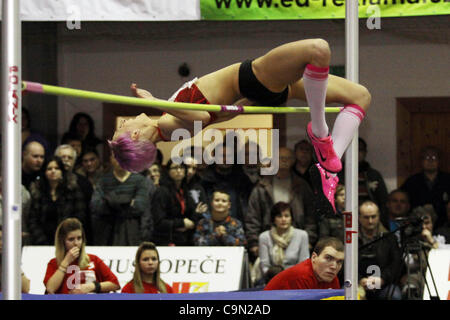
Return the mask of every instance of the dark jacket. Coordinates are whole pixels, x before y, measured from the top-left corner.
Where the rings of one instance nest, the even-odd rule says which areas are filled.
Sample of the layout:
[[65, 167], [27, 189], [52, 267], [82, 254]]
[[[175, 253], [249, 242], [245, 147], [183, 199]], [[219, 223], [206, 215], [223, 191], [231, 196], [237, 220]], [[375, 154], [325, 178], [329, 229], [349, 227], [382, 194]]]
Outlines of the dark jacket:
[[90, 205], [91, 209], [94, 244], [102, 246], [108, 245], [123, 246], [137, 246], [143, 241], [149, 241], [150, 239], [153, 226], [149, 203], [149, 196], [150, 180], [139, 174], [132, 173], [125, 182], [118, 181], [112, 172], [108, 172], [101, 177], [96, 183]]
[[[376, 276], [375, 272], [368, 267], [372, 266], [378, 266], [381, 272], [380, 276], [384, 281], [384, 286], [398, 282], [401, 274], [402, 268], [401, 252], [396, 239], [392, 233], [382, 232], [376, 237], [381, 239], [363, 248], [364, 243], [360, 232], [359, 241], [359, 279], [371, 276]], [[371, 242], [369, 240], [366, 244]]]
[[156, 190], [152, 199], [151, 205], [152, 209], [152, 215], [154, 223], [153, 241], [156, 245], [165, 246], [172, 244], [182, 246], [188, 246], [193, 245], [193, 234], [195, 230], [179, 231], [178, 228], [184, 228], [184, 218], [187, 218], [195, 222], [201, 219], [203, 215], [195, 213], [195, 207], [191, 197], [186, 196], [186, 191], [183, 191], [183, 197], [185, 205], [185, 210], [183, 214], [182, 209], [181, 202], [177, 199], [176, 192], [167, 186], [161, 184]]
[[65, 219], [71, 217], [78, 218], [83, 224], [85, 220], [86, 205], [83, 193], [79, 187], [73, 175], [67, 175], [67, 185], [63, 188], [63, 192], [59, 193], [58, 197], [56, 201], [52, 201], [51, 196], [43, 191], [42, 183], [41, 179], [30, 184], [31, 205], [28, 220], [28, 230], [31, 236], [31, 243], [34, 245], [53, 245], [56, 229], [59, 223]]
[[450, 174], [445, 172], [439, 171], [435, 180], [430, 188], [428, 187], [425, 175], [423, 172], [415, 174], [409, 177], [401, 187], [404, 190], [408, 193], [410, 200], [411, 208], [414, 209], [415, 207], [422, 206], [426, 204], [432, 204], [434, 209], [438, 215], [437, 220], [434, 224], [435, 229], [440, 227], [447, 221], [447, 217], [445, 205], [450, 200]]

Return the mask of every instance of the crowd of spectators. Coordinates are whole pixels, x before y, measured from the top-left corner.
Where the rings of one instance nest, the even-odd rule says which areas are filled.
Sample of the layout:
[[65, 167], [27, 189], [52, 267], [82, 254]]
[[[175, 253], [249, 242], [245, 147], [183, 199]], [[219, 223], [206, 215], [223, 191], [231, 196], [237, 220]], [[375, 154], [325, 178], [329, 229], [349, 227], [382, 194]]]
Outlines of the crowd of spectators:
[[[152, 167], [140, 173], [131, 173], [122, 169], [111, 154], [103, 164], [99, 152], [105, 142], [97, 137], [93, 119], [86, 113], [76, 113], [60, 144], [53, 149], [44, 137], [30, 129], [29, 116], [26, 111], [23, 131], [22, 176], [22, 233], [24, 245], [54, 245], [58, 226], [69, 218], [74, 218], [82, 224], [84, 244], [95, 246], [139, 246], [145, 243], [146, 247], [140, 248], [136, 257], [137, 266], [143, 253], [159, 260], [155, 246], [243, 246], [247, 249], [252, 272], [252, 286], [262, 286], [278, 273], [309, 258], [316, 243], [321, 239], [329, 236], [344, 240], [345, 175], [343, 170], [336, 193], [336, 215], [315, 215], [313, 196], [308, 169], [313, 162], [313, 149], [308, 140], [298, 141], [293, 150], [286, 147], [279, 148], [279, 170], [275, 175], [265, 176], [259, 174], [260, 164], [248, 164], [250, 142], [245, 145], [246, 164], [236, 164], [236, 152], [225, 144], [214, 151], [223, 153], [223, 163], [205, 164], [194, 156], [185, 156], [181, 163], [171, 158], [164, 164], [161, 151]], [[360, 137], [359, 148], [360, 294], [368, 299], [398, 299], [419, 296], [423, 290], [423, 270], [418, 270], [417, 264], [422, 252], [410, 251], [411, 238], [418, 239], [418, 243], [426, 243], [424, 252], [450, 241], [449, 223], [450, 211], [450, 175], [439, 169], [440, 152], [434, 147], [425, 148], [422, 154], [422, 172], [413, 175], [398, 189], [388, 192], [382, 175], [366, 161], [367, 143]], [[142, 292], [148, 289], [142, 282], [149, 275], [135, 275], [129, 285]], [[366, 268], [375, 264], [381, 268], [378, 279], [370, 278]], [[368, 278], [379, 284], [374, 290]], [[415, 231], [405, 228], [412, 225], [418, 226]], [[70, 259], [62, 256], [55, 259], [66, 259], [66, 268]], [[45, 279], [51, 283], [55, 280], [47, 275]], [[48, 287], [48, 291], [55, 291], [55, 285]], [[89, 292], [99, 288], [89, 287]], [[157, 287], [164, 288], [160, 281]]]

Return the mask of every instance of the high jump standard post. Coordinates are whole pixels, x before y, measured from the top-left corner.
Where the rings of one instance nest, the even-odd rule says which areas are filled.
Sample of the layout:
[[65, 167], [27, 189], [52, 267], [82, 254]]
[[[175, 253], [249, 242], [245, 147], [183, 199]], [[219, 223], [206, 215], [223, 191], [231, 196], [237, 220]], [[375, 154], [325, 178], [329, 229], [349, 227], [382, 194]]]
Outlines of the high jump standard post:
[[21, 300], [21, 269], [20, 265], [21, 257], [21, 217], [22, 213], [21, 196], [21, 113], [22, 84], [21, 77], [21, 37], [20, 0], [2, 0], [2, 57], [1, 80], [2, 102], [2, 168], [3, 226], [2, 234], [3, 238], [2, 267], [2, 286], [3, 300]]
[[[358, 282], [358, 179], [358, 133], [357, 131], [351, 143], [346, 152], [345, 157], [345, 181], [346, 186], [345, 209], [345, 238], [344, 291], [346, 300], [357, 300]], [[358, 49], [359, 43], [358, 39], [359, 35], [359, 27], [358, 0], [347, 0], [346, 5], [345, 31], [346, 37], [346, 78], [356, 83], [359, 82], [359, 53]]]

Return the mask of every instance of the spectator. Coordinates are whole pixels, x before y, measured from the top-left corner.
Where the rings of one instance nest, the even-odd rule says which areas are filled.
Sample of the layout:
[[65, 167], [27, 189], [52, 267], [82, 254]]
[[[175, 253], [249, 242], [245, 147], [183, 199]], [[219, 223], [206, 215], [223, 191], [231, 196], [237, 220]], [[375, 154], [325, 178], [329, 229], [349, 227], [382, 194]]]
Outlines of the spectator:
[[40, 133], [34, 130], [32, 130], [31, 126], [30, 115], [28, 109], [22, 107], [22, 128], [21, 132], [22, 144], [22, 150], [23, 152], [23, 147], [27, 145], [30, 141], [36, 141], [40, 143], [44, 147], [45, 153], [45, 157], [50, 156], [51, 149], [50, 144], [46, 138]]
[[23, 147], [22, 162], [22, 183], [29, 191], [30, 184], [34, 181], [40, 176], [43, 164], [45, 160], [45, 152], [44, 148], [41, 143], [35, 141], [31, 141]]
[[289, 268], [309, 258], [309, 247], [308, 234], [303, 230], [292, 227], [292, 213], [289, 204], [284, 202], [278, 202], [271, 208], [271, 221], [272, 225], [271, 229], [260, 234], [259, 239], [259, 255], [262, 274], [265, 276], [271, 267], [281, 266], [283, 270]]
[[[23, 271], [21, 271], [21, 292], [24, 293], [28, 293], [30, 289], [30, 281], [25, 275]], [[0, 223], [0, 293], [2, 289], [2, 256], [3, 258], [2, 249], [2, 226]]]
[[155, 245], [150, 242], [143, 242], [138, 248], [135, 259], [135, 267], [133, 279], [124, 286], [121, 292], [124, 293], [173, 293], [172, 287], [161, 279], [160, 272], [160, 260], [158, 251]]
[[86, 233], [87, 241], [88, 246], [93, 243], [92, 234], [91, 215], [89, 206], [92, 196], [93, 191], [93, 187], [89, 180], [84, 176], [81, 175], [74, 172], [73, 171], [77, 158], [77, 152], [73, 147], [68, 144], [62, 144], [56, 148], [55, 152], [55, 156], [61, 158], [63, 164], [68, 176], [73, 175], [77, 183], [84, 195], [86, 206], [86, 217], [84, 223], [84, 228]]
[[313, 148], [311, 144], [308, 140], [304, 139], [296, 143], [294, 147], [295, 158], [296, 158], [293, 168], [293, 172], [302, 178], [306, 180], [312, 189], [312, 184], [309, 169], [313, 163]]
[[396, 237], [399, 244], [401, 243], [401, 230], [399, 230], [402, 220], [409, 216], [410, 212], [410, 207], [408, 194], [406, 192], [399, 189], [397, 189], [390, 192], [386, 205], [388, 218], [388, 226], [390, 232], [395, 232]]
[[161, 176], [161, 172], [163, 169], [160, 164], [155, 162], [155, 163], [152, 164], [148, 170], [147, 174], [148, 176], [152, 181], [155, 186], [159, 186], [159, 181]]
[[450, 199], [450, 174], [441, 170], [439, 166], [440, 164], [441, 154], [440, 150], [432, 146], [426, 146], [421, 153], [421, 159], [422, 171], [409, 177], [401, 187], [404, 190], [409, 194], [412, 209], [427, 204], [432, 204], [437, 215], [437, 220], [435, 226], [437, 228], [443, 225], [447, 220], [445, 205]]
[[319, 238], [330, 237], [335, 237], [344, 242], [345, 227], [344, 226], [344, 217], [343, 213], [345, 210], [345, 185], [339, 184], [336, 189], [335, 197], [336, 213], [334, 214], [327, 213], [320, 218], [319, 223]]
[[438, 228], [437, 228], [435, 233], [444, 237], [445, 238], [445, 242], [446, 244], [450, 244], [450, 200], [446, 205], [447, 221], [445, 224]]
[[40, 179], [34, 182], [30, 185], [31, 203], [29, 218], [29, 225], [28, 229], [30, 233], [32, 244], [37, 245], [49, 245], [53, 243], [55, 232], [58, 225], [62, 220], [71, 217], [75, 217], [82, 221], [85, 219], [86, 209], [84, 196], [73, 175], [68, 175], [60, 158], [53, 156], [43, 165], [44, 171]]
[[310, 258], [277, 274], [266, 286], [263, 290], [282, 290], [305, 289], [341, 289], [337, 275], [342, 267], [344, 260], [344, 245], [339, 239], [331, 237], [320, 239], [317, 243]]
[[[202, 184], [204, 189], [207, 193], [208, 203], [210, 203], [212, 199], [212, 191], [218, 186], [228, 193], [230, 197], [232, 205], [230, 213], [232, 217], [244, 222], [248, 200], [252, 188], [252, 184], [249, 178], [243, 171], [242, 165], [238, 165], [235, 156], [234, 150], [229, 146], [227, 146], [225, 142], [222, 147], [218, 146], [215, 148], [215, 152], [219, 152], [215, 156], [216, 162], [205, 169], [202, 175]], [[220, 159], [220, 152], [222, 152], [223, 159]], [[222, 160], [223, 163], [216, 163]]]
[[104, 169], [100, 161], [99, 155], [96, 149], [87, 148], [81, 156], [81, 167], [75, 171], [76, 173], [83, 176], [87, 178], [93, 187], [97, 181], [104, 173]]
[[183, 161], [186, 167], [186, 186], [187, 196], [191, 198], [192, 203], [196, 208], [196, 212], [201, 213], [205, 213], [208, 209], [207, 200], [207, 196], [205, 191], [201, 183], [201, 179], [197, 173], [197, 160], [192, 157], [184, 157]]
[[292, 227], [302, 229], [308, 232], [310, 246], [317, 240], [317, 227], [315, 218], [313, 215], [313, 203], [312, 205], [313, 194], [308, 184], [305, 180], [294, 175], [291, 169], [294, 162], [294, 154], [290, 149], [282, 147], [279, 151], [279, 169], [276, 175], [272, 176], [264, 176], [253, 189], [249, 199], [248, 207], [248, 211], [245, 216], [245, 226], [249, 250], [255, 257], [259, 257], [258, 250], [259, 235], [264, 231], [268, 230], [272, 227], [270, 211], [274, 204], [281, 201], [289, 203], [292, 210]]
[[68, 143], [64, 142], [68, 136], [75, 136], [82, 140], [82, 154], [88, 149], [95, 149], [98, 145], [104, 143], [101, 139], [96, 136], [95, 129], [95, 125], [94, 121], [90, 115], [86, 113], [82, 112], [77, 112], [73, 117], [71, 121], [69, 126], [69, 130], [63, 135], [62, 139], [62, 143]]
[[75, 149], [76, 153], [76, 160], [73, 166], [73, 171], [74, 171], [78, 170], [81, 166], [81, 157], [83, 152], [82, 145], [82, 140], [77, 135], [73, 134], [66, 134], [68, 135], [64, 135], [64, 137], [61, 142], [62, 145], [67, 144], [71, 146]]
[[97, 293], [104, 293], [119, 290], [120, 286], [117, 278], [103, 261], [98, 257], [94, 255], [86, 253], [86, 237], [81, 222], [75, 218], [69, 218], [64, 220], [58, 225], [55, 235], [55, 247], [56, 257], [50, 260], [48, 264], [44, 280], [44, 284], [46, 288], [46, 294], [74, 294]]
[[153, 225], [149, 203], [150, 181], [140, 174], [130, 172], [123, 169], [119, 166], [115, 157], [110, 155], [111, 170], [100, 177], [95, 185], [91, 203], [94, 241], [95, 245], [106, 246], [104, 245], [123, 246], [137, 246], [143, 241], [148, 241], [151, 237]]
[[246, 246], [246, 240], [242, 222], [230, 216], [230, 209], [231, 205], [230, 196], [225, 190], [216, 189], [213, 193], [213, 197], [211, 203], [211, 213], [206, 213], [202, 219], [198, 222], [194, 236], [194, 244], [198, 246]]
[[245, 158], [245, 162], [242, 166], [243, 171], [247, 176], [251, 182], [252, 188], [256, 185], [261, 178], [260, 171], [261, 167], [260, 163], [261, 157], [261, 153], [259, 144], [249, 140], [244, 146]]
[[[380, 221], [380, 212], [378, 206], [372, 200], [365, 200], [359, 207], [359, 224], [360, 228], [359, 239], [359, 280], [360, 292], [369, 300], [401, 300], [402, 297], [400, 289], [397, 284], [402, 267], [401, 260], [401, 253], [397, 245], [395, 236], [384, 228]], [[370, 269], [374, 266], [378, 267], [378, 274]]]
[[167, 164], [167, 172], [163, 171], [160, 182], [160, 186], [156, 190], [151, 203], [154, 224], [153, 241], [156, 245], [166, 246], [167, 245], [175, 245], [186, 246], [194, 244], [192, 238], [196, 222], [201, 219], [202, 214], [195, 212], [195, 208], [191, 201], [190, 197], [186, 197], [186, 167], [183, 163], [177, 164], [170, 159]]
[[[358, 183], [358, 200], [359, 204], [363, 203], [366, 200], [371, 200], [376, 203], [380, 210], [380, 216], [381, 222], [386, 228], [388, 227], [387, 223], [388, 219], [385, 206], [387, 201], [388, 195], [387, 189], [383, 178], [380, 172], [373, 168], [371, 166], [366, 160], [367, 152], [368, 154], [367, 144], [363, 138], [359, 138], [358, 142], [359, 142], [358, 146], [359, 150], [358, 155], [359, 166]], [[342, 170], [339, 175], [339, 179], [342, 184], [345, 184], [345, 170]]]

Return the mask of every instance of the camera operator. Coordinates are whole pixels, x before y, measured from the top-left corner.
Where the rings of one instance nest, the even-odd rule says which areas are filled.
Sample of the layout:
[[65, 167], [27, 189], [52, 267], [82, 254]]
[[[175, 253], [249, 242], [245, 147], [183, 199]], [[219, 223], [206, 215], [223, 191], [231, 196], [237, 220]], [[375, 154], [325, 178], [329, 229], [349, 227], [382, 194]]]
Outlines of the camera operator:
[[401, 292], [399, 287], [396, 283], [401, 272], [401, 254], [394, 235], [386, 230], [380, 221], [380, 212], [378, 207], [372, 200], [365, 200], [359, 207], [359, 223], [360, 227], [359, 240], [359, 289], [360, 295], [368, 300], [377, 300], [384, 299], [401, 300]]
[[430, 250], [439, 248], [440, 245], [445, 243], [445, 238], [439, 235], [433, 235], [433, 225], [437, 217], [432, 205], [423, 205], [425, 206], [415, 208], [412, 213], [411, 217], [406, 222], [403, 233], [403, 248], [406, 254], [405, 257], [406, 270], [401, 279], [402, 293], [404, 298], [415, 299], [422, 299], [425, 281], [425, 273], [427, 269], [427, 263], [428, 255]]

